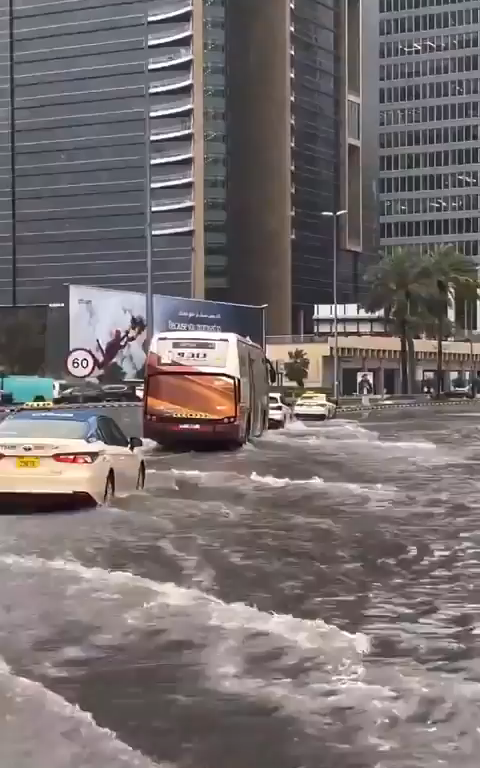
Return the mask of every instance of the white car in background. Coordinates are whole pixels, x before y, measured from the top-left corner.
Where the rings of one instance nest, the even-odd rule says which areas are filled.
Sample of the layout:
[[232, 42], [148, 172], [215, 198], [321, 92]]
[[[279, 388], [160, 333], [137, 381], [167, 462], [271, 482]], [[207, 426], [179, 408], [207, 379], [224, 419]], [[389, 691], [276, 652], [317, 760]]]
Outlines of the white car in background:
[[284, 428], [292, 419], [292, 410], [284, 401], [281, 393], [269, 393], [269, 404], [268, 423], [269, 429], [280, 428]]
[[69, 505], [78, 503], [85, 505], [110, 503], [117, 494], [127, 494], [144, 487], [146, 470], [142, 450], [142, 440], [136, 437], [128, 438], [113, 419], [90, 410], [40, 408], [33, 410], [23, 408], [10, 415], [0, 423], [0, 504], [21, 502], [33, 505], [62, 501]]
[[307, 392], [299, 397], [294, 405], [293, 412], [296, 419], [303, 421], [311, 420], [312, 421], [322, 421], [334, 417], [337, 410], [335, 404], [328, 401], [325, 394], [313, 392]]

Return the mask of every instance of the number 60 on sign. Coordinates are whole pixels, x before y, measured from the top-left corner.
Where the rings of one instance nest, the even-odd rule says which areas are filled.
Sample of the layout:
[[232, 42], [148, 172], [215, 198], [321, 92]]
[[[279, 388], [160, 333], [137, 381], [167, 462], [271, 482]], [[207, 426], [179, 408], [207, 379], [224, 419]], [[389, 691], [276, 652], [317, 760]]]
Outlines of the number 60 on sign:
[[92, 354], [88, 349], [82, 348], [77, 348], [70, 351], [66, 359], [66, 369], [69, 375], [78, 378], [85, 378], [91, 375], [95, 368], [95, 360]]

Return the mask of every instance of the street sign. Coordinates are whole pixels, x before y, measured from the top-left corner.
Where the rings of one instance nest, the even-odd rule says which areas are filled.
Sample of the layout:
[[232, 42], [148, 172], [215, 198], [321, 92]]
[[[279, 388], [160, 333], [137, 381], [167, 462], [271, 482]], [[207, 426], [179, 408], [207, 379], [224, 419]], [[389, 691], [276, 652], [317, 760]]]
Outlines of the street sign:
[[86, 378], [92, 374], [96, 366], [95, 360], [92, 354], [88, 349], [82, 348], [77, 348], [70, 351], [66, 359], [66, 368], [68, 373], [72, 376], [78, 378]]

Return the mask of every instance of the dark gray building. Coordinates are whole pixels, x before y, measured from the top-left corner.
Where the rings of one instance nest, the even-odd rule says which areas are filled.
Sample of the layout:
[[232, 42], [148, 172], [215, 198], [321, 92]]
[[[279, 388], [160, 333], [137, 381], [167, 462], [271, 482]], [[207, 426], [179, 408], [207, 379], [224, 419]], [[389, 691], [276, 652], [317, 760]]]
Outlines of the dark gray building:
[[9, 15], [1, 16], [10, 27], [9, 50], [2, 58], [10, 75], [5, 93], [5, 114], [10, 113], [10, 121], [4, 124], [10, 173], [3, 192], [10, 200], [10, 240], [3, 246], [4, 264], [1, 298], [2, 302], [42, 303], [61, 299], [61, 286], [68, 281], [139, 289], [144, 284], [145, 266], [144, 211], [145, 157], [144, 146], [144, 18], [141, 2], [91, 1], [24, 4], [14, 0], [8, 4]]
[[339, 219], [339, 289], [344, 301], [356, 295], [362, 241], [361, 118], [360, 2], [353, 0], [341, 4], [330, 0], [244, 0], [228, 4], [227, 34], [229, 58], [228, 141], [229, 151], [228, 187], [234, 201], [227, 209], [232, 294], [240, 301], [250, 294], [256, 302], [269, 304], [270, 333], [282, 334], [309, 329], [314, 304], [332, 301], [333, 280], [333, 219], [322, 214], [348, 209], [348, 216]]
[[342, 300], [355, 300], [363, 240], [362, 133], [360, 41], [360, 0], [261, 0], [43, 0], [0, 0], [0, 179], [0, 303], [48, 303], [62, 300], [66, 282], [141, 291], [146, 287], [146, 210], [150, 202], [154, 289], [158, 293], [269, 305], [269, 333], [288, 333], [303, 326], [316, 304], [332, 300], [333, 221], [322, 214], [348, 208], [348, 215], [339, 220], [339, 286]]
[[479, 256], [479, 169], [480, 159], [479, 138], [480, 50], [479, 41], [480, 2], [438, 0], [379, 0], [379, 102], [379, 152], [380, 156], [379, 193], [381, 221], [381, 244], [388, 249], [398, 245], [419, 246], [427, 249], [439, 244], [453, 244], [468, 255]]
[[[203, 26], [208, 23], [201, 0], [171, 0], [147, 3], [140, 0], [90, 0], [26, 3], [1, 0], [0, 85], [2, 89], [2, 193], [0, 302], [38, 303], [61, 300], [63, 283], [83, 283], [105, 287], [146, 290], [146, 253], [147, 149], [150, 156], [154, 289], [175, 295], [204, 296], [203, 165], [203, 110], [205, 105], [203, 83]], [[150, 108], [151, 141], [148, 147], [145, 142], [147, 104]]]

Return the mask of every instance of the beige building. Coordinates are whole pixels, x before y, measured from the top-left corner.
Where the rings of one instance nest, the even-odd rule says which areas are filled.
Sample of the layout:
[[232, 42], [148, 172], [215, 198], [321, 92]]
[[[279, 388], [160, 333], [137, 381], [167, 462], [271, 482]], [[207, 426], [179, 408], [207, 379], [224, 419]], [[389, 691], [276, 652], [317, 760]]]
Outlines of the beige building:
[[[357, 386], [357, 373], [370, 370], [373, 374], [375, 394], [395, 394], [400, 392], [400, 339], [391, 337], [368, 335], [339, 337], [339, 370], [340, 390], [343, 395], [355, 394]], [[268, 358], [281, 369], [283, 364], [289, 360], [288, 353], [300, 348], [304, 351], [310, 362], [307, 383], [333, 388], [333, 370], [334, 338], [330, 337], [317, 341], [305, 336], [307, 340], [296, 343], [272, 343], [267, 345]], [[467, 378], [471, 371], [480, 371], [480, 341], [444, 341], [444, 369], [451, 377], [462, 372]], [[435, 340], [415, 340], [416, 364], [416, 378], [420, 383], [423, 379], [431, 378], [436, 369], [437, 355], [437, 346]]]

